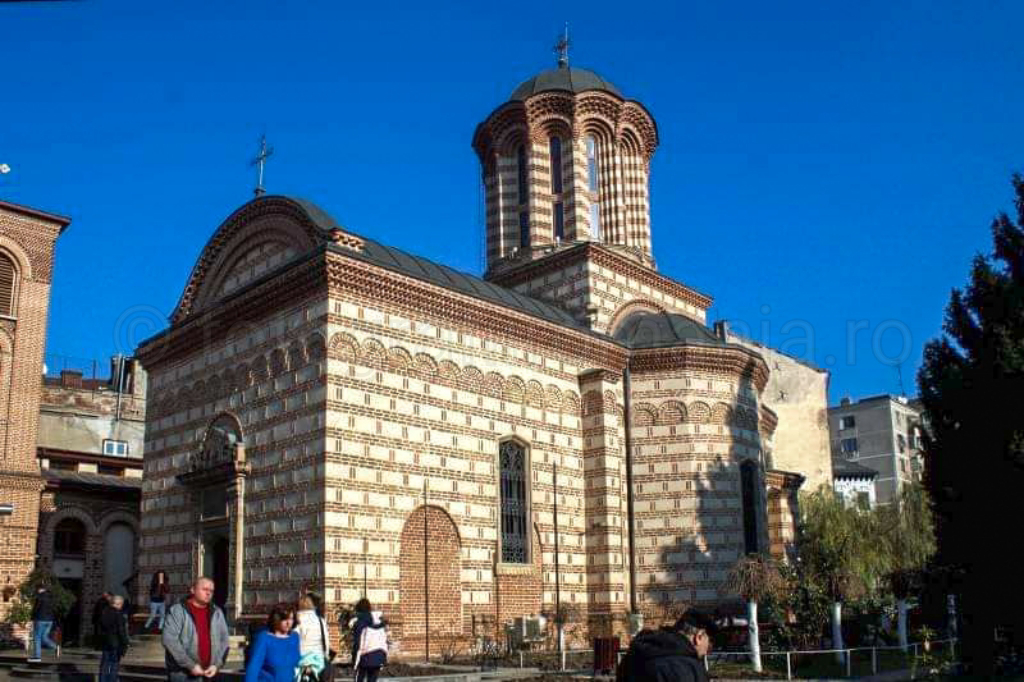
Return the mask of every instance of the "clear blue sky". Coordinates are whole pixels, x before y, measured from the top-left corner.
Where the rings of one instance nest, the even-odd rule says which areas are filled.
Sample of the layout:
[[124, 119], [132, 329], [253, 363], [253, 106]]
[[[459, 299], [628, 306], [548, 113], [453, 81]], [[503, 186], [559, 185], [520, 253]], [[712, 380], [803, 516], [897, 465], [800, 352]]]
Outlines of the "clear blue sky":
[[[0, 101], [0, 160], [14, 169], [0, 179], [0, 198], [72, 216], [74, 222], [59, 242], [50, 316], [48, 354], [87, 359], [127, 350], [164, 324], [205, 241], [224, 218], [250, 197], [255, 175], [247, 165], [264, 130], [276, 150], [267, 172], [268, 190], [312, 199], [354, 230], [475, 274], [481, 272], [480, 174], [470, 142], [473, 129], [519, 82], [555, 62], [550, 48], [565, 19], [571, 22], [573, 65], [594, 69], [654, 113], [662, 140], [652, 166], [653, 242], [660, 270], [716, 297], [711, 316], [745, 323], [754, 337], [780, 344], [832, 371], [831, 399], [897, 391], [896, 372], [872, 351], [873, 336], [891, 358], [909, 340], [903, 377], [911, 394], [923, 343], [938, 332], [951, 286], [964, 284], [972, 254], [990, 249], [989, 222], [998, 210], [1010, 208], [1009, 175], [1024, 168], [1023, 4], [1011, 2], [889, 1], [827, 2], [509, 3], [139, 2], [84, 1], [61, 3], [0, 3], [4, 94]], [[785, 325], [795, 320], [813, 329], [813, 348], [792, 342], [807, 333]], [[848, 350], [849, 329], [864, 326]]]

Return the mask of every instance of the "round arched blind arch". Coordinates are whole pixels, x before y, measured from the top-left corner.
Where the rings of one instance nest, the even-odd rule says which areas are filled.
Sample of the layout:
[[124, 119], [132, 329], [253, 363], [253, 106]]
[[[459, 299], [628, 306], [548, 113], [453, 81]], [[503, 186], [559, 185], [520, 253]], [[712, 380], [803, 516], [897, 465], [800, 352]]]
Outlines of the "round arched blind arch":
[[4, 253], [0, 253], [0, 315], [9, 316], [13, 316], [15, 311], [14, 300], [17, 271], [11, 258]]

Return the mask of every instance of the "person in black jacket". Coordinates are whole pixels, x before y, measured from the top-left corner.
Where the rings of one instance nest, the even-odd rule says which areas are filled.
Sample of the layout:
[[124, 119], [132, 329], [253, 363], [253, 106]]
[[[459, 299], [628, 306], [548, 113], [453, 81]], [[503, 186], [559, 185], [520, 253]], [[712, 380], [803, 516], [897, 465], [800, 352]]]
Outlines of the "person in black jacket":
[[655, 631], [645, 630], [635, 636], [626, 655], [620, 664], [617, 673], [617, 682], [706, 682], [709, 678], [703, 659], [711, 651], [711, 640], [716, 630], [713, 620], [701, 612], [691, 609], [679, 619], [673, 627]]
[[93, 607], [90, 621], [92, 626], [93, 638], [96, 649], [102, 649], [101, 622], [101, 617], [103, 613], [110, 604], [110, 600], [113, 595], [109, 592], [105, 591], [97, 600]]
[[43, 646], [59, 651], [59, 647], [52, 639], [49, 634], [56, 618], [56, 610], [53, 596], [46, 584], [39, 584], [33, 602], [33, 607], [31, 617], [33, 624], [33, 655], [27, 662], [41, 662], [41, 654]]
[[120, 660], [127, 651], [129, 643], [125, 619], [122, 610], [125, 598], [115, 595], [110, 598], [110, 603], [100, 616], [100, 633], [102, 654], [100, 662], [99, 677], [99, 682], [117, 682], [118, 678]]

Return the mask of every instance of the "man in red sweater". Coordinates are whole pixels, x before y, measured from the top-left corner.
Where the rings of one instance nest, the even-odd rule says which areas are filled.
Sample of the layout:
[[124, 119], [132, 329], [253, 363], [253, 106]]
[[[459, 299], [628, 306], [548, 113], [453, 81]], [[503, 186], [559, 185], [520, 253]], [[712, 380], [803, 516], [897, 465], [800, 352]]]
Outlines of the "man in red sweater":
[[214, 582], [204, 577], [196, 580], [190, 589], [190, 596], [172, 606], [168, 611], [162, 638], [166, 653], [165, 657], [169, 682], [195, 681], [214, 677], [223, 666], [227, 658], [229, 646], [229, 635], [225, 617], [221, 609], [212, 602]]

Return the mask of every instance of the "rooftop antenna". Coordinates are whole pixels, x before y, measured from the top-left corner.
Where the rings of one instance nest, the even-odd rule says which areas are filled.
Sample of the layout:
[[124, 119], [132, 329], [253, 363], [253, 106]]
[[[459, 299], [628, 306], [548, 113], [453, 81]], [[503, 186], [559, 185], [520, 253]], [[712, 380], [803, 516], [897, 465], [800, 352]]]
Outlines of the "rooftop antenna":
[[265, 163], [274, 152], [273, 148], [267, 146], [265, 134], [261, 136], [260, 150], [258, 155], [251, 162], [250, 166], [258, 166], [258, 182], [257, 186], [254, 190], [254, 195], [258, 198], [266, 193], [263, 185], [264, 167]]
[[566, 22], [563, 35], [559, 38], [554, 47], [554, 50], [558, 56], [557, 63], [560, 68], [567, 68], [569, 63], [569, 48], [570, 44], [569, 35], [568, 22]]
[[898, 382], [898, 385], [901, 397], [906, 397], [906, 394], [903, 380], [902, 371], [902, 362], [896, 365], [896, 370]]

